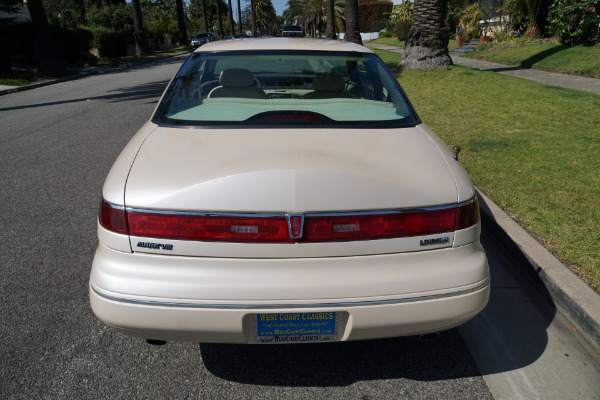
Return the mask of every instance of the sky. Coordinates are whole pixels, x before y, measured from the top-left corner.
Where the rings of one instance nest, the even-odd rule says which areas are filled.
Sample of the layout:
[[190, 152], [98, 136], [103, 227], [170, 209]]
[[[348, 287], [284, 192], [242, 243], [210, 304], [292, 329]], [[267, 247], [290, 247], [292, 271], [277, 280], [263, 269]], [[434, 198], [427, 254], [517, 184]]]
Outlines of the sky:
[[281, 16], [283, 12], [287, 7], [287, 4], [288, 0], [272, 0], [272, 3], [275, 9], [277, 15]]

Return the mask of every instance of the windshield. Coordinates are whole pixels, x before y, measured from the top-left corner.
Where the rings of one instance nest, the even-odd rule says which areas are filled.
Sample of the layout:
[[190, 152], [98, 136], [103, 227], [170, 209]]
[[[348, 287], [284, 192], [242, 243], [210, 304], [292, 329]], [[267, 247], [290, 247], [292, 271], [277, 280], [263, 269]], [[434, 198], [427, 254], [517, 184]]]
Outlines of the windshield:
[[234, 51], [228, 52], [195, 52], [186, 62], [173, 80], [161, 102], [153, 119], [157, 122], [192, 125], [341, 125], [398, 126], [415, 125], [416, 119], [395, 78], [379, 58], [373, 54], [350, 52], [282, 51]]

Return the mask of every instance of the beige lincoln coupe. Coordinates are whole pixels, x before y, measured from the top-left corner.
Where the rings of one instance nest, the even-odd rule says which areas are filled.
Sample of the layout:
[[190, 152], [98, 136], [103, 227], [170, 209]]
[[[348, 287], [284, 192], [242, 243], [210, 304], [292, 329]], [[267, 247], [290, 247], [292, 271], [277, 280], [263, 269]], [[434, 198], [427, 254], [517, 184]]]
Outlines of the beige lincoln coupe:
[[152, 118], [135, 135], [114, 164], [104, 184], [98, 222], [99, 243], [90, 275], [90, 301], [96, 317], [122, 333], [147, 339], [231, 343], [295, 343], [358, 340], [424, 334], [453, 328], [472, 318], [486, 306], [491, 288], [487, 260], [479, 239], [481, 230], [477, 194], [467, 174], [446, 145], [421, 121], [392, 74], [375, 54], [361, 46], [339, 41], [275, 38], [221, 41], [206, 44], [190, 56], [168, 86]]

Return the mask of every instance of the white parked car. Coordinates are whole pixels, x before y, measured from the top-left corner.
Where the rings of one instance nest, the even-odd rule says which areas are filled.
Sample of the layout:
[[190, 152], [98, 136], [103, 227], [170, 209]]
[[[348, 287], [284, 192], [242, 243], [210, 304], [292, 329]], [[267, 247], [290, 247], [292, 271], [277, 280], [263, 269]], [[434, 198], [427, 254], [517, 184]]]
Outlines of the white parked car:
[[99, 244], [90, 275], [90, 298], [93, 311], [103, 322], [126, 334], [149, 339], [233, 343], [281, 343], [359, 340], [431, 333], [452, 328], [469, 320], [483, 309], [489, 299], [490, 279], [486, 257], [480, 242], [480, 219], [476, 192], [466, 172], [444, 143], [420, 120], [394, 77], [379, 58], [365, 47], [345, 42], [308, 39], [276, 38], [210, 42], [191, 55], [168, 86], [153, 116], [131, 140], [113, 166], [103, 188], [98, 227]]

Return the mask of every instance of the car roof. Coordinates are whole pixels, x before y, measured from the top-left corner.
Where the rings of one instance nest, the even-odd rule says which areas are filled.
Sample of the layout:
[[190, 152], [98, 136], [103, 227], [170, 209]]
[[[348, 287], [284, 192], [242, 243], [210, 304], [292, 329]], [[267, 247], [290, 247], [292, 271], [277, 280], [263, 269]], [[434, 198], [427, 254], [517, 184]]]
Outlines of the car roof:
[[225, 40], [216, 41], [204, 45], [196, 50], [197, 52], [216, 51], [235, 51], [240, 50], [244, 51], [261, 50], [296, 50], [300, 51], [307, 50], [324, 51], [351, 52], [372, 53], [372, 51], [363, 46], [353, 43], [340, 40], [317, 39], [311, 38], [288, 38], [276, 37], [274, 38], [248, 38]]

